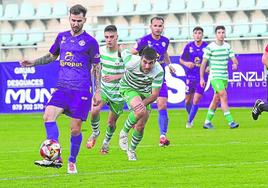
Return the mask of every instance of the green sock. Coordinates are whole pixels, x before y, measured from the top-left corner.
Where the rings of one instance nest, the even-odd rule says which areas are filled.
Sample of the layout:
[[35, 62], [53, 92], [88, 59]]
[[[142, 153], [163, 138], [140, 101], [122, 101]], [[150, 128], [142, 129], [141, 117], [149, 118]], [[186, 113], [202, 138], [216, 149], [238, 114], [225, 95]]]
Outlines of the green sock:
[[100, 117], [99, 114], [96, 118], [92, 118], [91, 121], [92, 131], [95, 136], [98, 136], [100, 131], [99, 132], [100, 121]]
[[106, 129], [106, 132], [104, 140], [106, 143], [109, 143], [111, 139], [116, 128], [114, 127], [112, 127], [108, 125]]
[[207, 113], [205, 123], [211, 122], [212, 118], [213, 119], [215, 112], [215, 110], [209, 109]]
[[141, 141], [143, 136], [143, 132], [141, 133], [136, 130], [135, 129], [132, 135], [131, 144], [130, 148], [132, 149], [130, 150], [135, 150], [137, 146], [140, 142]]
[[230, 112], [231, 111], [228, 111], [224, 112], [224, 115], [229, 125], [233, 122], [233, 118]]
[[129, 132], [133, 125], [135, 125], [137, 121], [136, 117], [135, 117], [133, 112], [131, 111], [128, 117], [128, 118], [125, 123], [123, 129], [124, 132], [127, 133]]

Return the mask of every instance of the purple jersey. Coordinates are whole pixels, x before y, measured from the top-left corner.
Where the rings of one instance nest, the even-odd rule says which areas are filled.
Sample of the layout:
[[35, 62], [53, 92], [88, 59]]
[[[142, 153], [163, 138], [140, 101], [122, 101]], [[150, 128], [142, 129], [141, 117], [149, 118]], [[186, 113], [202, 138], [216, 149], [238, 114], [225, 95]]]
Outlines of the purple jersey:
[[152, 38], [152, 34], [148, 34], [138, 40], [134, 47], [135, 50], [139, 51], [145, 47], [148, 46], [153, 48], [158, 54], [158, 60], [160, 64], [164, 63], [164, 55], [167, 51], [169, 43], [169, 39], [163, 36], [161, 36], [159, 40], [156, 40]]
[[90, 71], [92, 64], [96, 64], [100, 62], [99, 53], [99, 46], [96, 40], [90, 35], [84, 31], [84, 32], [77, 36], [72, 36], [71, 31], [68, 31], [59, 33], [54, 43], [49, 50], [51, 54], [55, 55], [59, 55], [60, 66], [59, 77], [57, 85], [58, 88], [65, 88], [75, 90], [85, 90], [89, 91], [90, 86], [91, 84], [91, 80]]
[[199, 80], [200, 78], [200, 68], [203, 57], [203, 49], [208, 45], [207, 43], [203, 41], [200, 47], [196, 46], [194, 41], [191, 42], [189, 42], [185, 47], [183, 52], [181, 56], [181, 59], [187, 62], [193, 62], [195, 65], [196, 66], [192, 69], [185, 67], [186, 69], [186, 75], [187, 79], [195, 80], [195, 79]]

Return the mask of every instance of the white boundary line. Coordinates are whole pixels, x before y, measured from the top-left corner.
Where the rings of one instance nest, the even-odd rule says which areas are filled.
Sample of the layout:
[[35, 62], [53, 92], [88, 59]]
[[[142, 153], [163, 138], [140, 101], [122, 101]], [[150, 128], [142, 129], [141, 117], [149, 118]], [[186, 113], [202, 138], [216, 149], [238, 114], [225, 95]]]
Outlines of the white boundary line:
[[[123, 173], [127, 173], [131, 172], [136, 171], [136, 172], [141, 171], [158, 170], [163, 169], [169, 169], [188, 168], [195, 168], [214, 167], [222, 167], [242, 165], [264, 164], [267, 163], [268, 165], [268, 161], [248, 161], [244, 162], [229, 163], [209, 164], [191, 164], [183, 165], [168, 167], [155, 167], [139, 168], [135, 168], [119, 170], [102, 171], [82, 172], [77, 174], [77, 175], [82, 176], [94, 175], [99, 174], [106, 174]], [[71, 176], [68, 174], [50, 174], [52, 175], [38, 176], [21, 176], [10, 178], [0, 178], [0, 182], [13, 181], [23, 180], [40, 179], [46, 179], [56, 177], [60, 177]]]

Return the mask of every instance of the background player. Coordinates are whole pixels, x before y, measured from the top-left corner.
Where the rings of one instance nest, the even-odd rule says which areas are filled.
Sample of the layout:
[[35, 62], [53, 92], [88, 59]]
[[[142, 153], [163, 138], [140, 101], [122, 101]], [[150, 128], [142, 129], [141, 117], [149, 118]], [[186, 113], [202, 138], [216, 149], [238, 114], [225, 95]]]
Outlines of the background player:
[[200, 85], [205, 88], [205, 81], [204, 76], [207, 62], [209, 61], [211, 86], [212, 85], [214, 91], [214, 95], [209, 107], [209, 108], [203, 128], [208, 129], [214, 128], [211, 121], [214, 116], [216, 110], [219, 103], [221, 104], [221, 107], [225, 117], [229, 124], [230, 128], [236, 128], [240, 125], [238, 123], [234, 122], [233, 118], [229, 110], [228, 104], [227, 93], [226, 89], [228, 84], [228, 60], [230, 57], [233, 63], [232, 66], [232, 70], [237, 70], [238, 62], [236, 58], [234, 53], [229, 44], [224, 41], [225, 35], [225, 26], [217, 26], [215, 29], [216, 38], [215, 42], [211, 42], [204, 50], [203, 60], [200, 69]]
[[[193, 122], [194, 118], [197, 113], [198, 109], [198, 104], [204, 92], [204, 87], [203, 89], [200, 85], [200, 67], [203, 57], [203, 49], [207, 46], [206, 42], [202, 41], [203, 35], [203, 28], [199, 27], [195, 27], [193, 30], [193, 37], [194, 41], [189, 42], [184, 48], [183, 52], [180, 58], [180, 63], [186, 67], [186, 84], [185, 103], [186, 109], [188, 113], [188, 119], [186, 124], [186, 128], [190, 128], [193, 126]], [[208, 75], [209, 74], [205, 74], [205, 82], [207, 81]]]
[[119, 92], [119, 82], [124, 72], [124, 64], [119, 55], [118, 49], [118, 45], [117, 41], [118, 41], [117, 29], [115, 25], [108, 25], [104, 30], [104, 34], [106, 45], [101, 47], [100, 48], [100, 56], [102, 69], [101, 70], [101, 103], [96, 106], [92, 106], [91, 115], [92, 135], [88, 138], [86, 148], [91, 149], [95, 144], [96, 140], [100, 133], [99, 127], [100, 123], [100, 111], [102, 107], [106, 104], [108, 104], [110, 109], [108, 119], [108, 125], [106, 129], [106, 132], [100, 152], [103, 154], [107, 154], [109, 149], [109, 144], [113, 134], [116, 128], [116, 122], [119, 116], [123, 111], [124, 101]]
[[[153, 48], [149, 47], [145, 47], [142, 51], [141, 56], [131, 55], [130, 51], [121, 46], [120, 46], [122, 53], [122, 57], [125, 64], [125, 68], [126, 72], [120, 81], [120, 92], [123, 97], [127, 103], [130, 110], [129, 116], [124, 125], [123, 129], [120, 131], [119, 144], [122, 150], [127, 150], [128, 160], [136, 160], [136, 148], [142, 139], [145, 125], [149, 116], [150, 109], [150, 104], [154, 102], [157, 98], [163, 81], [164, 72], [160, 64], [156, 61], [157, 57], [157, 53]], [[128, 149], [128, 131], [133, 127], [135, 127], [132, 135], [131, 144]]]
[[[175, 73], [175, 69], [172, 67], [170, 59], [168, 54], [167, 51], [169, 44], [169, 39], [161, 35], [163, 33], [164, 27], [164, 19], [161, 17], [153, 17], [150, 21], [150, 25], [151, 33], [139, 39], [136, 44], [132, 50], [132, 54], [138, 54], [146, 45], [155, 49], [159, 57], [158, 56], [158, 61], [161, 65], [164, 71], [167, 64], [169, 68], [171, 73]], [[159, 96], [157, 99], [157, 105], [159, 113], [158, 120], [159, 127], [160, 131], [160, 140], [159, 145], [162, 146], [168, 146], [170, 143], [166, 136], [168, 128], [168, 121], [167, 104], [168, 92], [166, 82], [164, 78], [163, 84], [160, 91]]]
[[[88, 114], [90, 110], [92, 94], [90, 92], [91, 83], [90, 78], [90, 69], [93, 64], [93, 72], [95, 83], [95, 90], [96, 92], [93, 98], [93, 105], [98, 105], [100, 102], [100, 87], [99, 46], [96, 40], [90, 35], [83, 30], [83, 26], [86, 21], [86, 8], [80, 5], [74, 5], [70, 10], [69, 23], [70, 21], [71, 30], [66, 31], [59, 33], [54, 43], [51, 47], [48, 54], [35, 60], [24, 60], [20, 62], [22, 66], [33, 66], [46, 64], [55, 61], [59, 55], [60, 64], [59, 77], [57, 84], [57, 89], [53, 94], [45, 109], [44, 118], [47, 139], [53, 139], [58, 140], [59, 134], [58, 127], [56, 121], [59, 115], [63, 113], [71, 117], [71, 136], [70, 141], [71, 145], [70, 150], [70, 156], [68, 160], [68, 168], [67, 173], [72, 174], [77, 173], [76, 164], [76, 159], [79, 152], [82, 139], [81, 129], [82, 121], [86, 121]], [[48, 167], [62, 167], [62, 159], [58, 159], [54, 161], [40, 160], [42, 161], [35, 161], [36, 165]]]
[[[252, 118], [255, 120], [257, 120], [259, 115], [261, 115], [262, 112], [265, 111], [267, 112], [268, 110], [268, 103], [263, 101], [264, 100], [258, 99], [257, 99], [252, 110]], [[266, 79], [268, 84], [268, 72], [267, 74], [268, 66], [268, 45], [266, 45], [262, 58], [262, 63], [264, 64], [266, 71], [265, 69], [266, 75]], [[267, 89], [267, 99], [268, 97], [268, 88]], [[266, 86], [268, 87], [268, 85]]]

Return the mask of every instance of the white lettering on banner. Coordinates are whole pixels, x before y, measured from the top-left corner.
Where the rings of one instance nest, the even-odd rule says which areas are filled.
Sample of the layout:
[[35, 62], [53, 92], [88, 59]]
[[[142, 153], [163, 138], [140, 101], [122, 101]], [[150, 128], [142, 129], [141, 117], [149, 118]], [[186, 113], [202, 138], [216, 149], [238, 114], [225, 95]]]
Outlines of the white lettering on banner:
[[233, 72], [230, 76], [229, 82], [238, 82], [245, 81], [249, 82], [250, 80], [250, 82], [259, 81], [264, 81], [265, 79], [265, 75], [263, 71], [260, 76], [260, 72], [258, 75], [258, 72], [254, 71], [250, 71], [248, 72], [243, 73], [241, 72]]
[[23, 80], [7, 80], [7, 87], [10, 88], [16, 88], [31, 87], [43, 87], [44, 83], [43, 79], [31, 79], [25, 80], [25, 79]]
[[265, 74], [264, 72], [249, 71], [247, 72], [232, 72], [234, 73], [230, 74], [229, 83], [230, 87], [243, 88], [253, 88], [266, 87]]
[[24, 81], [27, 77], [27, 74], [30, 74], [28, 73], [33, 74], [35, 73], [35, 67], [17, 67], [14, 69], [14, 73], [17, 74], [22, 74]]
[[[20, 104], [27, 103], [33, 104], [34, 103], [41, 102], [39, 103], [44, 103], [45, 99], [45, 96], [48, 100], [51, 96], [52, 91], [53, 93], [53, 88], [51, 88], [50, 92], [45, 88], [38, 88], [34, 89], [20, 89], [16, 91], [13, 89], [7, 89], [6, 93], [5, 102], [7, 104], [11, 104], [13, 100], [14, 101], [17, 101], [18, 99]], [[34, 96], [32, 99], [31, 94], [33, 92], [34, 92]]]
[[[184, 81], [182, 79], [174, 77], [171, 74], [168, 67], [166, 65], [165, 70], [165, 76], [167, 84], [168, 87], [173, 89], [177, 91], [175, 92], [170, 92], [172, 91], [168, 90], [168, 102], [171, 103], [179, 103], [185, 100], [185, 91], [186, 85]], [[176, 76], [179, 76], [184, 77], [185, 75], [185, 71], [181, 65], [177, 64], [173, 64], [171, 65], [175, 68], [176, 72], [175, 71]]]

